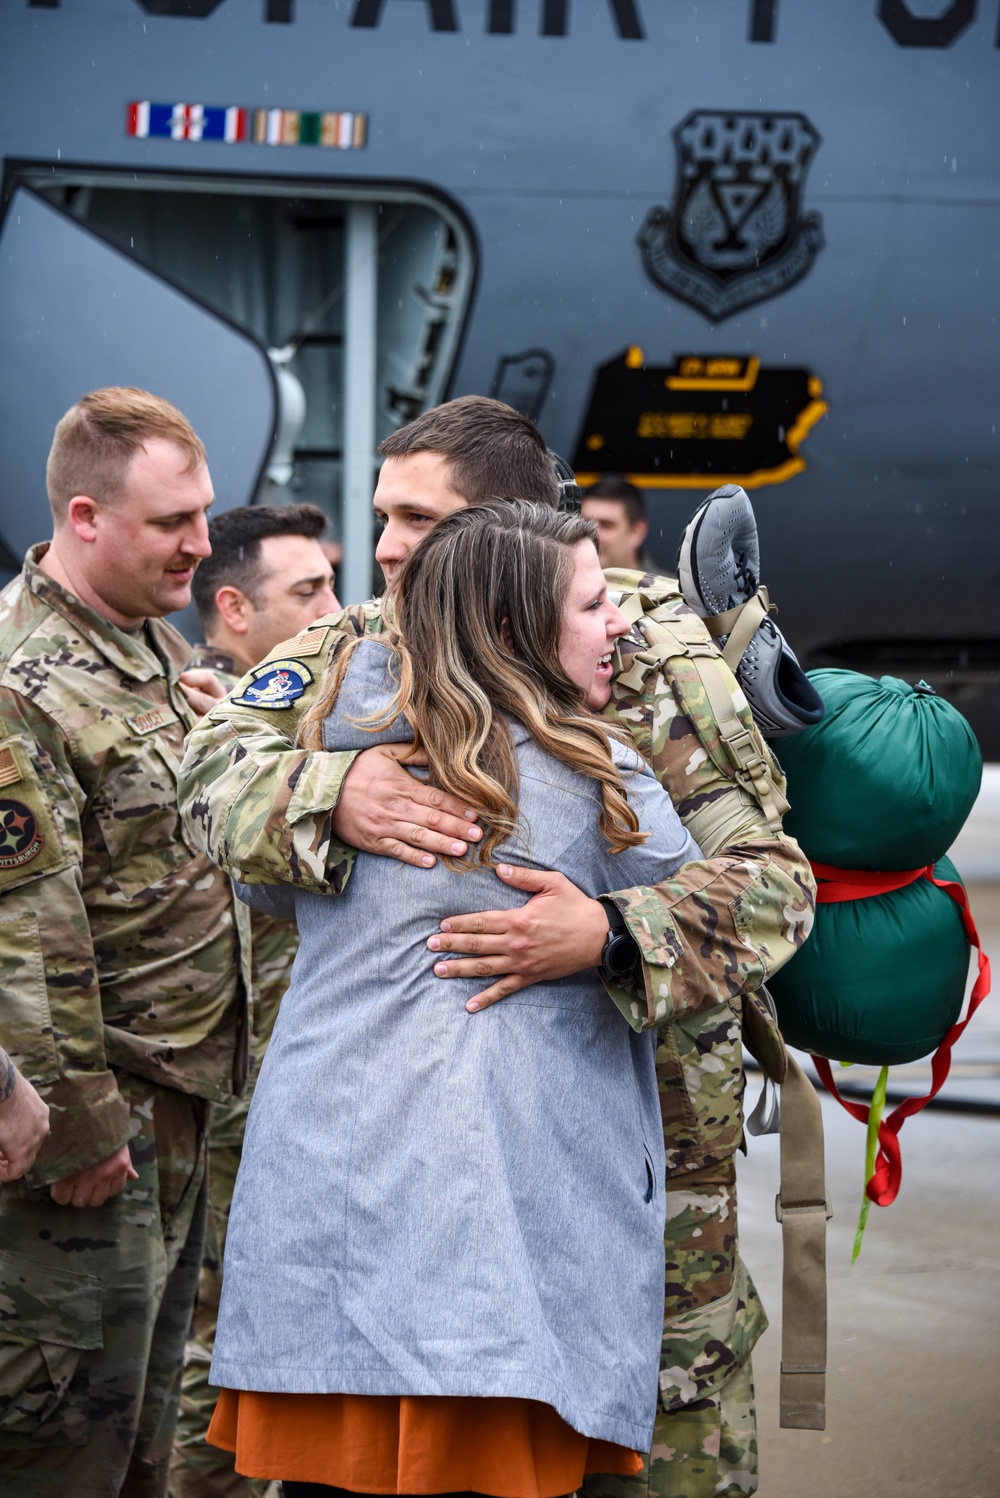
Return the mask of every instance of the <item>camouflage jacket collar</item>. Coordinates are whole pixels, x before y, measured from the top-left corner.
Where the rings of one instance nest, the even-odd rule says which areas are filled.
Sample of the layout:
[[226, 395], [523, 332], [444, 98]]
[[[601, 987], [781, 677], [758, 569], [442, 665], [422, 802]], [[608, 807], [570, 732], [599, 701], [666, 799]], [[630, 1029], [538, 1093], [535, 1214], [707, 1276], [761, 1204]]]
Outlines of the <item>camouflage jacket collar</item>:
[[377, 636], [385, 633], [392, 614], [391, 604], [380, 597], [374, 597], [362, 604], [350, 605], [338, 612], [322, 617], [308, 628], [314, 630], [332, 626], [342, 632], [352, 631], [358, 636]]
[[198, 643], [192, 647], [187, 669], [205, 669], [237, 679], [241, 678], [247, 670], [229, 653], [205, 643]]
[[38, 601], [61, 615], [101, 654], [115, 667], [136, 681], [145, 682], [168, 674], [167, 664], [172, 654], [166, 636], [159, 638], [161, 631], [168, 629], [155, 620], [146, 620], [146, 629], [132, 634], [112, 624], [44, 571], [39, 565], [50, 544], [45, 541], [30, 548], [25, 559], [23, 575], [26, 587]]

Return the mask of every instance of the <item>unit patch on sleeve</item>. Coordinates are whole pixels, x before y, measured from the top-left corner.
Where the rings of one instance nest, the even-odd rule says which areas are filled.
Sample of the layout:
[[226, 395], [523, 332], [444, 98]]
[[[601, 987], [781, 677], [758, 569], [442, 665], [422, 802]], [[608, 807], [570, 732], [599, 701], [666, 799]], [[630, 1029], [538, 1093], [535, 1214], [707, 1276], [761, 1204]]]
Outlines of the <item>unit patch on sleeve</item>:
[[302, 661], [283, 659], [265, 663], [251, 672], [252, 682], [241, 695], [232, 699], [234, 704], [266, 709], [286, 709], [301, 696], [313, 679], [312, 673]]
[[21, 801], [7, 798], [0, 798], [0, 870], [20, 868], [33, 860], [41, 851], [44, 845], [44, 839], [32, 810]]

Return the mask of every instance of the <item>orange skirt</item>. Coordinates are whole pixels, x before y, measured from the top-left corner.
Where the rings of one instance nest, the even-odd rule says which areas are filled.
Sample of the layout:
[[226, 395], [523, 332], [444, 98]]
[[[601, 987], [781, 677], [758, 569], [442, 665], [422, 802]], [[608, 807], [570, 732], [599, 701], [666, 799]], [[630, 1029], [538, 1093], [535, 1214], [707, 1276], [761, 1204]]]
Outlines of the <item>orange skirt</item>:
[[501, 1498], [555, 1498], [576, 1491], [587, 1472], [636, 1476], [643, 1468], [642, 1456], [626, 1447], [589, 1438], [573, 1430], [551, 1406], [527, 1399], [420, 1396], [368, 1396], [344, 1394], [274, 1394], [223, 1389], [207, 1437], [212, 1444], [234, 1453], [237, 1472], [250, 1477], [319, 1483], [367, 1494], [433, 1494], [471, 1491]]

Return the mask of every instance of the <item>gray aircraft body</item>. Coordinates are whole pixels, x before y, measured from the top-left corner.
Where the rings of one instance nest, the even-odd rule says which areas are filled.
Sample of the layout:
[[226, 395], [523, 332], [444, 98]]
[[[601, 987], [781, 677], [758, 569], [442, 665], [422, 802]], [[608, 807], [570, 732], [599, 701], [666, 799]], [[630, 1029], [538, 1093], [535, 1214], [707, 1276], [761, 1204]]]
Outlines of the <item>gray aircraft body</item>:
[[372, 586], [370, 501], [377, 441], [425, 407], [462, 392], [491, 393], [529, 412], [586, 483], [606, 472], [626, 473], [647, 492], [654, 554], [670, 568], [679, 530], [701, 494], [729, 479], [751, 490], [779, 622], [806, 662], [926, 678], [960, 703], [992, 757], [1000, 757], [1000, 572], [996, 521], [1000, 366], [1000, 20], [989, 0], [540, 0], [0, 0], [0, 129], [4, 215], [0, 232], [0, 533], [8, 569], [48, 530], [43, 461], [55, 419], [83, 390], [105, 383], [145, 384], [177, 401], [207, 442], [220, 506], [287, 494], [324, 504], [346, 544], [341, 596], [362, 597]]

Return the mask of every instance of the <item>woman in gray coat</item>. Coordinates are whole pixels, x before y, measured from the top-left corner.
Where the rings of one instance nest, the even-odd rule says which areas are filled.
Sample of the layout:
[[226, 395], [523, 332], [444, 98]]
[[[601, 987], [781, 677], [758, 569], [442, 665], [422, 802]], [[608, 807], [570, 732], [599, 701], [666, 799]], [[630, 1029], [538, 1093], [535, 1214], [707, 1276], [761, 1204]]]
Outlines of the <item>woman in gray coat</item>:
[[[635, 1034], [609, 999], [596, 970], [525, 989], [476, 1016], [464, 1010], [476, 983], [435, 979], [425, 942], [442, 909], [476, 910], [498, 899], [492, 867], [504, 860], [560, 871], [589, 893], [659, 882], [699, 853], [649, 769], [595, 714], [609, 699], [613, 645], [628, 623], [608, 598], [589, 522], [537, 506], [500, 502], [451, 514], [411, 553], [394, 584], [388, 634], [348, 644], [302, 734], [306, 746], [339, 749], [414, 739], [435, 783], [485, 814], [482, 846], [428, 871], [362, 853], [340, 898], [258, 886], [241, 890], [251, 905], [296, 917], [302, 942], [252, 1105], [230, 1222], [212, 1380], [225, 1391], [212, 1437], [236, 1450], [238, 1471], [285, 1480], [285, 1492], [432, 1492], [470, 1490], [512, 1498], [548, 1498], [576, 1487], [587, 1469], [627, 1472], [650, 1440], [655, 1409], [663, 1286], [664, 1163], [652, 1034]], [[448, 1437], [427, 1435], [461, 1406]]]

